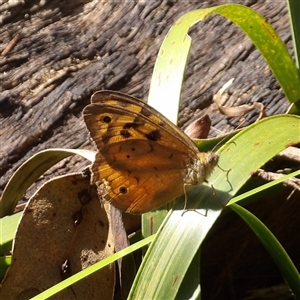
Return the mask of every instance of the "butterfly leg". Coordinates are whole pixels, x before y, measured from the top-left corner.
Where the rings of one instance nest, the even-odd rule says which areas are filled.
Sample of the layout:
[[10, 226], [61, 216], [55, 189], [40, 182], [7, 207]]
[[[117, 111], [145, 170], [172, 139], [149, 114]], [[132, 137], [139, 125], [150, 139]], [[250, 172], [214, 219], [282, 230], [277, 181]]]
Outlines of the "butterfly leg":
[[226, 175], [228, 179], [228, 175], [231, 170], [231, 169], [226, 170], [219, 166], [221, 165], [217, 164], [217, 167], [224, 172], [226, 172]]
[[184, 184], [183, 186], [185, 198], [185, 201], [182, 214], [180, 215], [183, 216], [186, 212], [191, 211], [193, 211], [198, 213], [204, 216], [207, 216], [207, 211], [206, 214], [204, 214], [200, 213], [197, 209], [188, 209], [187, 206], [188, 197], [187, 196], [186, 187], [187, 185], [192, 186], [191, 184]]
[[207, 180], [206, 179], [203, 181], [210, 185], [213, 192], [213, 194], [216, 198], [220, 204], [223, 208], [226, 208], [226, 206], [222, 203], [221, 202], [212, 183], [211, 183]]
[[180, 215], [183, 216], [183, 214], [190, 210], [197, 211], [194, 209], [187, 209], [187, 204], [188, 198], [186, 190], [186, 186], [191, 186], [193, 185], [189, 184], [184, 183], [183, 186], [184, 193], [185, 197], [185, 200], [182, 214]]
[[[229, 180], [229, 176], [228, 176], [231, 170], [231, 168], [227, 170], [226, 170], [219, 166], [219, 164], [217, 164], [217, 167], [224, 172], [226, 172], [226, 179], [230, 186], [231, 190], [233, 189], [233, 188]], [[205, 180], [205, 182], [209, 182], [207, 181]]]

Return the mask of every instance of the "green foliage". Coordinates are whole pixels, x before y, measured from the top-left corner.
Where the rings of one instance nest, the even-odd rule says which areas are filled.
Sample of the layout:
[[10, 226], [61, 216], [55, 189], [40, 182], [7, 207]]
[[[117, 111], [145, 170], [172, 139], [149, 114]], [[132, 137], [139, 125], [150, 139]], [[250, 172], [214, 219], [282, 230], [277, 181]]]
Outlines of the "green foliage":
[[[156, 63], [152, 79], [149, 97], [149, 103], [172, 120], [176, 122], [182, 82], [191, 43], [188, 33], [190, 26], [203, 19], [213, 12], [229, 19], [243, 30], [252, 40], [267, 62], [290, 102], [295, 104], [294, 110], [299, 112], [300, 82], [298, 70], [295, 65], [284, 44], [276, 32], [264, 18], [248, 7], [234, 4], [227, 4], [216, 7], [189, 12], [180, 18], [169, 31], [161, 47]], [[183, 215], [178, 209], [182, 209], [184, 203], [180, 200], [162, 224], [144, 259], [135, 281], [129, 298], [133, 299], [152, 298], [160, 298], [174, 299], [178, 293], [182, 293], [180, 286], [185, 277], [198, 278], [183, 290], [185, 295], [199, 295], [201, 291], [199, 273], [191, 273], [190, 265], [207, 233], [219, 215], [222, 208], [216, 204], [216, 200], [209, 189], [204, 186], [195, 189], [188, 195], [189, 203], [193, 202], [193, 207], [201, 210], [197, 213], [188, 212]], [[278, 116], [253, 125], [246, 129], [230, 140], [220, 151], [220, 166], [224, 169], [230, 169], [229, 178], [232, 189], [228, 191], [226, 174], [216, 170], [210, 179], [218, 195], [218, 200], [224, 204], [230, 199], [249, 178], [249, 174], [257, 169], [286, 147], [288, 141], [293, 140], [292, 144], [299, 144], [299, 118], [290, 116]], [[149, 213], [152, 219], [151, 226], [158, 226], [161, 218], [158, 214]], [[295, 287], [295, 282], [300, 283], [299, 276], [294, 273], [293, 280], [289, 281], [291, 287]], [[274, 128], [281, 128], [284, 123], [287, 131], [281, 130], [282, 134], [273, 131]], [[145, 220], [143, 224], [149, 227], [149, 222]], [[294, 128], [292, 140], [289, 135]], [[165, 101], [170, 101], [170, 105], [165, 105]], [[270, 141], [269, 146], [263, 142]], [[290, 117], [295, 121], [288, 121]], [[163, 209], [160, 214], [165, 215]], [[151, 229], [144, 229], [146, 233]], [[143, 219], [150, 218], [144, 215]], [[294, 293], [299, 292], [293, 289]]]
[[[231, 169], [228, 174], [220, 169], [216, 169], [209, 180], [216, 190], [217, 198], [206, 184], [195, 188], [188, 194], [188, 211], [183, 213], [183, 198], [179, 201], [165, 219], [146, 255], [141, 266], [130, 296], [133, 299], [155, 299], [159, 296], [165, 299], [174, 299], [178, 292], [191, 263], [209, 230], [221, 212], [223, 208], [220, 202], [225, 206], [228, 201], [245, 183], [251, 176], [250, 174], [285, 148], [288, 142], [300, 143], [299, 131], [300, 117], [291, 115], [276, 115], [262, 120], [250, 126], [229, 140], [219, 151], [220, 157], [219, 165], [226, 169]], [[199, 286], [190, 286], [190, 290], [185, 292], [193, 295]], [[279, 130], [273, 130], [276, 125]]]

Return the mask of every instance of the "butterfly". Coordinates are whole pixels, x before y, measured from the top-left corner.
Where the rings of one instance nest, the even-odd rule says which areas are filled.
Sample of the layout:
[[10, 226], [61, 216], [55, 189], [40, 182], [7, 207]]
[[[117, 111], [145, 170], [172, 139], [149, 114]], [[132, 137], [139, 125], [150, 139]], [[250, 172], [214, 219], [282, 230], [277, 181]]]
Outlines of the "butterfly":
[[92, 138], [97, 147], [97, 151], [95, 160], [91, 167], [92, 174], [91, 182], [97, 185], [98, 193], [120, 210], [134, 214], [141, 214], [158, 208], [184, 193], [192, 187], [204, 183], [210, 175], [214, 168], [218, 163], [219, 156], [212, 152], [200, 152], [192, 140], [170, 121], [156, 110], [138, 99], [122, 93], [113, 91], [98, 91], [91, 97], [91, 103], [84, 108], [83, 113], [84, 120]]

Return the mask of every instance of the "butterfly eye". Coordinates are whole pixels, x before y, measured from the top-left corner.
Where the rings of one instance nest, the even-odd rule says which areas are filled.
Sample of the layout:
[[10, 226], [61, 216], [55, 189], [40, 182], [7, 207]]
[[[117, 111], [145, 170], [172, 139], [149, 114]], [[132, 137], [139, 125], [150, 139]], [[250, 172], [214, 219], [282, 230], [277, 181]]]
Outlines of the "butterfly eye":
[[102, 121], [105, 123], [110, 123], [112, 119], [110, 118], [112, 117], [105, 115], [107, 116], [104, 116], [102, 117]]
[[127, 192], [127, 188], [123, 186], [119, 188], [120, 193], [122, 194], [126, 194]]

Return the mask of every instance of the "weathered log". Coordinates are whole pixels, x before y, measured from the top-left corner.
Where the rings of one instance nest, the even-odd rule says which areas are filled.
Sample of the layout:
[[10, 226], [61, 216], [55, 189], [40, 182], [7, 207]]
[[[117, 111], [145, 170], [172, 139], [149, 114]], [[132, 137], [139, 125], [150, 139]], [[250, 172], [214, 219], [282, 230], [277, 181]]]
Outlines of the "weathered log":
[[[52, 147], [73, 148], [95, 148], [91, 143], [81, 115], [82, 108], [88, 103], [93, 92], [103, 89], [118, 90], [146, 100], [152, 71], [159, 48], [169, 28], [183, 14], [194, 9], [222, 4], [224, 1], [206, 1], [202, 3], [195, 1], [90, 1], [51, 1], [10, 1], [0, 4], [1, 17], [0, 38], [2, 55], [0, 59], [1, 82], [0, 105], [0, 191], [2, 191], [13, 172], [27, 159], [38, 151]], [[258, 51], [240, 29], [220, 16], [213, 15], [191, 29], [190, 34], [193, 38], [193, 45], [184, 81], [180, 111], [179, 126], [183, 128], [200, 116], [208, 113], [212, 121], [212, 126], [224, 132], [236, 127], [237, 122], [220, 115], [212, 101], [213, 96], [230, 78], [235, 77], [235, 82], [228, 88], [229, 94], [226, 106], [257, 102], [264, 103], [267, 115], [284, 113], [289, 105], [277, 82]], [[286, 3], [285, 1], [268, 2], [251, 0], [232, 2], [248, 5], [260, 13], [274, 26], [291, 51], [292, 45]], [[47, 172], [39, 184], [55, 174], [79, 170], [88, 163], [78, 158], [71, 158], [61, 163]], [[255, 120], [255, 114], [250, 113], [246, 118], [248, 124]], [[27, 194], [28, 197], [37, 188], [36, 184]], [[299, 249], [296, 239], [290, 246]], [[217, 253], [213, 256], [217, 260], [223, 254]], [[293, 228], [298, 224], [295, 218]]]
[[[36, 152], [51, 147], [86, 148], [90, 143], [87, 131], [82, 121], [81, 110], [87, 104], [92, 93], [101, 89], [111, 89], [123, 91], [143, 99], [146, 97], [156, 56], [163, 39], [171, 25], [184, 13], [203, 6], [192, 1], [183, 3], [170, 1], [130, 2], [69, 1], [64, 3], [57, 1], [45, 1], [38, 4], [34, 1], [15, 1], [14, 4], [4, 3], [1, 7], [2, 14], [0, 34], [3, 50], [15, 36], [19, 36], [14, 47], [0, 59], [1, 81], [1, 92], [0, 96], [1, 110], [1, 146], [0, 165], [1, 177], [0, 188], [3, 189], [11, 175], [22, 162]], [[288, 104], [276, 81], [257, 50], [241, 30], [222, 17], [212, 16], [192, 29], [190, 33], [194, 40], [189, 64], [186, 73], [183, 90], [179, 126], [184, 127], [200, 115], [209, 112], [215, 128], [228, 131], [229, 119], [220, 115], [212, 103], [212, 97], [229, 78], [236, 77], [235, 81], [228, 90], [230, 94], [227, 105], [234, 105], [259, 101], [265, 104], [267, 115], [285, 112]], [[276, 4], [250, 1], [252, 7], [263, 14], [277, 30], [290, 48], [291, 40], [286, 4], [281, 2]], [[204, 6], [214, 6], [218, 1], [207, 1]], [[77, 161], [72, 161], [71, 166], [77, 165]], [[78, 170], [85, 162], [78, 164]], [[249, 121], [254, 120], [250, 113]]]

